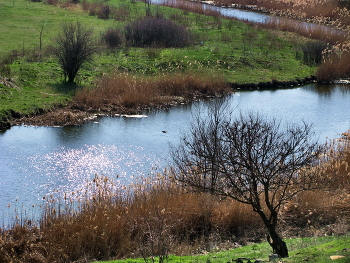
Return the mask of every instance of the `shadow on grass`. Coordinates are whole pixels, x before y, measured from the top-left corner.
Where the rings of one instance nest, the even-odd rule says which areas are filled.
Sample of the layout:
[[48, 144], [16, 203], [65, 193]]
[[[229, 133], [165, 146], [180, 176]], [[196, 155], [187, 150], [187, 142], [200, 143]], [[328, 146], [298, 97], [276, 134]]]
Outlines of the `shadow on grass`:
[[62, 94], [64, 94], [72, 96], [75, 94], [76, 90], [83, 86], [78, 84], [73, 82], [74, 83], [64, 82], [59, 82], [57, 83], [48, 83], [47, 85], [53, 88], [55, 92]]

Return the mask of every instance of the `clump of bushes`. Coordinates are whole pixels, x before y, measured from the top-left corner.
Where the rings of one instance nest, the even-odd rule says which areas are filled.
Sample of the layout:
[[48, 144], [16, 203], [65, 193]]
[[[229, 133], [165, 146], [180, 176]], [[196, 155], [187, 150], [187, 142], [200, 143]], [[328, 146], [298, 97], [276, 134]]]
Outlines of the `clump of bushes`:
[[327, 48], [328, 44], [322, 41], [309, 41], [304, 44], [301, 48], [303, 52], [303, 60], [305, 64], [310, 65], [317, 65], [321, 63], [322, 61], [323, 55], [323, 51]]
[[112, 11], [110, 6], [99, 2], [91, 2], [83, 1], [82, 3], [82, 7], [84, 11], [88, 11], [89, 15], [92, 16], [97, 16], [97, 18], [102, 19], [109, 19]]
[[102, 36], [102, 41], [106, 44], [108, 48], [113, 49], [114, 49], [120, 46], [124, 43], [124, 36], [120, 29], [115, 29], [109, 28]]
[[141, 19], [139, 19], [130, 23], [125, 26], [125, 37], [129, 45], [136, 47], [166, 47], [164, 48], [176, 47], [176, 48], [188, 46], [192, 44], [193, 40], [189, 31], [181, 25], [176, 23], [171, 20], [165, 19], [161, 17], [154, 17], [148, 16]]
[[108, 19], [110, 17], [111, 9], [108, 5], [101, 5], [97, 13], [97, 17], [100, 19]]
[[44, 2], [50, 5], [56, 6], [58, 4], [58, 0], [47, 0]]

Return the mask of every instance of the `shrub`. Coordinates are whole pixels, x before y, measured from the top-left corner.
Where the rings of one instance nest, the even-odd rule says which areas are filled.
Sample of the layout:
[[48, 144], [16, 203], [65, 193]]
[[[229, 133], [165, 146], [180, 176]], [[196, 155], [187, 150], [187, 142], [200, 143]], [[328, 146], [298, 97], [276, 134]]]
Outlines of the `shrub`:
[[108, 48], [113, 49], [118, 47], [122, 45], [124, 41], [124, 37], [122, 33], [119, 29], [113, 29], [109, 28], [102, 36], [102, 39], [105, 44], [106, 44]]
[[93, 36], [93, 32], [92, 29], [86, 28], [81, 23], [78, 22], [74, 23], [70, 23], [62, 24], [62, 30], [54, 40], [55, 46], [53, 50], [55, 56], [56, 56], [65, 76], [65, 82], [68, 77], [68, 82], [72, 83], [81, 67], [84, 63], [92, 61], [93, 57], [97, 50]]
[[98, 10], [97, 13], [97, 17], [100, 19], [108, 19], [110, 15], [111, 11], [110, 7], [107, 5], [101, 5]]
[[99, 6], [101, 6], [97, 3], [93, 3], [89, 4], [87, 4], [83, 5], [87, 7], [83, 7], [86, 8], [88, 7], [90, 17], [91, 16], [96, 16], [98, 12]]
[[158, 17], [145, 17], [130, 23], [125, 26], [125, 37], [128, 42], [131, 46], [140, 47], [147, 47], [151, 46], [162, 47], [184, 47], [189, 45], [193, 42], [190, 34], [184, 27], [170, 20]]
[[303, 52], [303, 59], [305, 64], [312, 65], [317, 65], [321, 63], [322, 62], [323, 52], [327, 47], [327, 45], [325, 42], [321, 41], [310, 41], [308, 42], [307, 42], [301, 47]]
[[119, 21], [126, 21], [130, 14], [130, 7], [129, 7], [126, 5], [122, 5], [117, 8], [113, 8], [112, 12], [111, 13], [111, 17], [116, 20]]
[[46, 0], [46, 3], [50, 5], [56, 6], [58, 4], [58, 0]]

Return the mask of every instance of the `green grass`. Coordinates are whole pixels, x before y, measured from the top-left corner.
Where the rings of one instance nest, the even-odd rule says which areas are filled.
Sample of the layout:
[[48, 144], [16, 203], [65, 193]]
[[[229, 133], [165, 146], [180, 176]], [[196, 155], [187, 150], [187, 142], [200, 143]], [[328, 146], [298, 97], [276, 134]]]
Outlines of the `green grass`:
[[[152, 14], [159, 13], [166, 18], [170, 18], [188, 27], [196, 37], [197, 43], [194, 47], [179, 49], [160, 49], [152, 50], [141, 48], [121, 48], [113, 52], [108, 52], [101, 46], [103, 50], [95, 58], [93, 63], [85, 65], [79, 73], [77, 81], [80, 86], [90, 85], [94, 80], [103, 74], [118, 69], [137, 74], [158, 75], [164, 73], [183, 71], [198, 71], [207, 75], [219, 74], [224, 76], [227, 81], [240, 83], [265, 82], [275, 79], [282, 81], [305, 77], [315, 73], [315, 67], [308, 67], [296, 59], [296, 49], [287, 41], [274, 36], [269, 33], [257, 30], [240, 22], [210, 17], [161, 6], [151, 6]], [[75, 92], [67, 92], [71, 88], [62, 86], [62, 75], [61, 70], [55, 59], [47, 55], [40, 59], [33, 59], [33, 55], [39, 48], [40, 32], [43, 28], [42, 41], [43, 52], [52, 43], [52, 39], [58, 34], [62, 22], [79, 20], [83, 24], [93, 27], [97, 40], [109, 27], [122, 27], [128, 22], [145, 15], [145, 3], [131, 1], [111, 0], [107, 3], [116, 8], [125, 8], [129, 13], [126, 20], [120, 21], [113, 19], [102, 20], [83, 12], [79, 5], [62, 7], [49, 5], [42, 2], [31, 2], [27, 0], [0, 0], [0, 25], [2, 29], [2, 35], [0, 39], [0, 57], [6, 57], [10, 53], [25, 54], [8, 66], [11, 73], [2, 73], [0, 67], [0, 75], [13, 78], [18, 89], [14, 90], [0, 85], [0, 115], [11, 110], [25, 114], [31, 114], [38, 108], [48, 108], [55, 104], [65, 104], [71, 99]]]
[[[331, 262], [350, 262], [350, 234], [342, 236], [338, 237], [302, 238], [289, 239], [285, 240], [290, 251], [290, 254], [289, 258], [281, 259], [280, 262], [289, 263], [312, 262], [316, 263]], [[234, 262], [233, 259], [242, 258], [246, 258], [268, 260], [268, 257], [271, 253], [271, 249], [267, 242], [255, 244], [240, 247], [232, 250], [215, 252], [204, 255], [182, 256], [183, 257], [171, 255], [165, 262], [174, 263], [199, 263], [203, 262], [220, 263]], [[126, 259], [122, 260], [102, 261], [105, 263], [138, 263], [145, 262], [143, 258], [137, 259]], [[333, 255], [340, 255], [345, 257], [334, 261], [329, 258]], [[156, 259], [155, 262], [159, 262]]]

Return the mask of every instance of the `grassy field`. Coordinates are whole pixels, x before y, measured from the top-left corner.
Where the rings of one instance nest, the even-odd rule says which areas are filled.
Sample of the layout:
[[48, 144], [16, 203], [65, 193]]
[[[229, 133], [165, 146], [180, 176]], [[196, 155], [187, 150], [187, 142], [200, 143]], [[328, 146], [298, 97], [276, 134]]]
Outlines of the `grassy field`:
[[[343, 236], [335, 237], [304, 238], [289, 239], [285, 241], [290, 248], [290, 257], [288, 258], [281, 259], [277, 262], [290, 263], [295, 263], [306, 262], [319, 263], [330, 262], [345, 263], [350, 261], [350, 235], [348, 234]], [[214, 252], [203, 255], [183, 256], [169, 256], [165, 262], [174, 263], [197, 263], [201, 262], [220, 263], [235, 262], [234, 260], [241, 258], [245, 258], [244, 262], [247, 262], [249, 258], [253, 262], [258, 259], [268, 261], [271, 250], [268, 242], [249, 245], [226, 251]], [[99, 262], [108, 263], [141, 263], [146, 261], [142, 258], [138, 259], [130, 259], [106, 261], [97, 261], [93, 263]], [[344, 256], [332, 261], [330, 258], [332, 256]], [[156, 258], [154, 262], [158, 262]]]
[[[195, 46], [184, 48], [138, 48], [123, 46], [114, 50], [108, 49], [103, 43], [99, 42], [100, 52], [96, 55], [93, 63], [87, 64], [82, 68], [76, 81], [79, 87], [88, 87], [103, 75], [113, 71], [126, 72], [143, 76], [153, 76], [177, 72], [193, 72], [204, 75], [221, 75], [226, 81], [239, 83], [264, 82], [276, 79], [282, 81], [306, 77], [315, 73], [316, 67], [306, 65], [301, 62], [300, 40], [297, 36], [285, 38], [286, 34], [278, 34], [271, 32], [258, 30], [240, 22], [202, 15], [162, 6], [150, 6], [151, 13], [174, 21], [187, 27], [195, 37], [196, 42]], [[140, 2], [112, 0], [107, 3], [113, 10], [110, 19], [99, 19], [85, 11], [83, 4], [74, 5], [70, 3], [60, 2], [56, 5], [20, 0], [8, 1], [0, 0], [0, 25], [3, 29], [3, 34], [0, 40], [0, 116], [9, 116], [15, 112], [21, 115], [37, 113], [54, 106], [67, 104], [74, 97], [74, 88], [62, 84], [63, 79], [62, 72], [56, 60], [49, 52], [52, 40], [60, 30], [62, 22], [78, 21], [93, 28], [96, 39], [100, 41], [102, 34], [110, 28], [123, 28], [125, 24], [144, 16], [146, 12], [145, 4]]]

